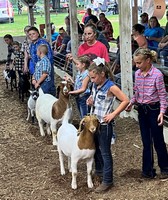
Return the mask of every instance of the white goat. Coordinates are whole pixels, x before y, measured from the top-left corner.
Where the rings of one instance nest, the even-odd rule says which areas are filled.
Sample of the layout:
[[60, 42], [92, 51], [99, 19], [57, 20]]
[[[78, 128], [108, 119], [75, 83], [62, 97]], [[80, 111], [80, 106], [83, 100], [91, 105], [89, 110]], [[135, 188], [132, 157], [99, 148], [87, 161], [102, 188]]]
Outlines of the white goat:
[[38, 91], [37, 90], [31, 91], [33, 90], [29, 90], [30, 94], [30, 96], [27, 103], [28, 115], [26, 120], [29, 121], [31, 115], [32, 123], [34, 123], [35, 109], [36, 101], [39, 95]]
[[[87, 182], [88, 188], [92, 188], [93, 186], [92, 177], [91, 175], [92, 171], [92, 167], [94, 160], [95, 147], [94, 138], [94, 132], [95, 134], [97, 127], [98, 129], [99, 122], [96, 116], [95, 115], [91, 115], [89, 116], [85, 116], [81, 121], [79, 126], [79, 130], [76, 129], [74, 125], [70, 124], [66, 118], [66, 115], [65, 117], [62, 123], [62, 124], [58, 130], [57, 136], [58, 144], [57, 143], [58, 148], [60, 164], [60, 167], [61, 175], [65, 175], [65, 171], [63, 159], [63, 154], [65, 154], [68, 158], [68, 167], [70, 172], [72, 172], [72, 180], [71, 185], [72, 189], [77, 189], [77, 180], [76, 182], [77, 174], [77, 164], [79, 160], [84, 159], [86, 160], [87, 168]], [[68, 114], [68, 110], [67, 113], [65, 114]]]
[[65, 112], [70, 106], [69, 99], [69, 91], [73, 89], [72, 88], [70, 84], [65, 81], [60, 82], [60, 86], [59, 99], [49, 94], [44, 94], [41, 88], [39, 90], [39, 96], [36, 102], [36, 118], [37, 118], [40, 129], [40, 132], [41, 136], [45, 136], [44, 128], [43, 127], [46, 122], [47, 126], [47, 132], [48, 134], [52, 133], [53, 143], [53, 145], [57, 145], [56, 135], [57, 133], [57, 126], [56, 128], [57, 123], [63, 120]]

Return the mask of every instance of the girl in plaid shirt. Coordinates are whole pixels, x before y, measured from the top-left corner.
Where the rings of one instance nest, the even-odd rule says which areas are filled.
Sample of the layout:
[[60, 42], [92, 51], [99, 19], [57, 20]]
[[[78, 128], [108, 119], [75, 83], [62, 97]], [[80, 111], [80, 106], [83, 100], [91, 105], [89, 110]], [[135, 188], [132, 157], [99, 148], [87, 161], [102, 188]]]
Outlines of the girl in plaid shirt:
[[156, 170], [154, 167], [154, 157], [153, 146], [155, 149], [157, 154], [158, 160], [158, 164], [160, 168], [161, 174], [161, 178], [168, 178], [168, 155], [165, 142], [164, 143], [163, 130], [163, 118], [167, 108], [168, 104], [167, 99], [167, 95], [164, 82], [163, 75], [159, 70], [152, 65], [152, 61], [156, 58], [156, 53], [148, 49], [138, 48], [134, 53], [134, 61], [138, 69], [135, 74], [135, 78], [134, 95], [126, 109], [127, 111], [131, 111], [132, 105], [137, 104], [138, 108], [138, 115], [141, 134], [142, 141], [143, 145], [142, 166], [142, 177], [147, 178], [155, 178], [156, 174]]
[[[92, 94], [87, 100], [87, 104], [91, 106], [91, 114], [95, 114], [99, 120], [101, 125], [99, 131], [95, 136], [95, 143], [96, 147], [95, 158], [95, 172], [97, 176], [102, 176], [102, 182], [99, 186], [95, 191], [99, 193], [106, 191], [112, 187], [113, 183], [113, 163], [111, 151], [111, 141], [113, 133], [113, 125], [112, 121], [117, 115], [125, 109], [129, 102], [128, 98], [126, 96], [113, 82], [111, 78], [109, 67], [104, 58], [97, 57], [99, 58], [94, 59], [88, 70], [89, 70], [89, 74], [90, 78], [93, 83], [92, 90]], [[113, 111], [113, 101], [115, 95], [121, 102], [117, 108]]]

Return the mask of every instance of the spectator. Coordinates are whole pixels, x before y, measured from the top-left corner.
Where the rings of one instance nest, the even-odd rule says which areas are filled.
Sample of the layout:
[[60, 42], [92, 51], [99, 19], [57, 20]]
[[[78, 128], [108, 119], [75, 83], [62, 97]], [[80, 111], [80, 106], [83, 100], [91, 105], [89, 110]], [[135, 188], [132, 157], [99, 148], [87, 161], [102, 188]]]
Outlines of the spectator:
[[42, 44], [38, 46], [37, 51], [37, 55], [38, 55], [40, 59], [36, 64], [35, 71], [32, 78], [32, 84], [34, 85], [35, 89], [39, 89], [37, 88], [41, 87], [44, 93], [47, 93], [52, 95], [55, 96], [55, 90], [53, 90], [52, 79], [52, 72], [53, 74], [52, 67], [50, 61], [47, 56], [48, 50], [48, 46], [46, 44]]
[[[65, 17], [65, 23], [66, 29], [65, 29], [68, 34], [70, 35], [70, 18], [68, 13], [68, 16]], [[69, 9], [68, 12], [69, 14]]]
[[106, 36], [107, 41], [109, 41], [113, 39], [113, 28], [111, 22], [106, 18], [104, 13], [100, 13], [99, 16], [99, 21], [97, 23], [97, 27], [100, 31], [101, 28], [101, 33], [104, 34], [105, 38]]
[[65, 32], [65, 30], [62, 26], [60, 29], [59, 27], [59, 34], [56, 40], [55, 41], [54, 43], [53, 41], [53, 46], [54, 44], [53, 50], [54, 52], [58, 52], [60, 48], [60, 47], [62, 44], [63, 37]]
[[168, 35], [168, 10], [166, 13], [167, 22], [166, 23], [164, 36]]
[[[70, 32], [70, 19], [69, 15], [65, 17], [65, 21], [66, 29], [65, 29], [68, 35], [72, 34]], [[78, 30], [78, 33], [83, 34], [83, 29], [84, 29], [82, 25], [82, 23], [81, 25], [78, 19], [77, 24], [78, 28], [77, 26]], [[69, 14], [69, 9], [68, 12]]]
[[168, 67], [168, 35], [164, 36], [158, 45], [158, 52], [157, 50], [158, 54], [158, 57], [163, 57], [164, 61], [164, 66]]
[[97, 27], [97, 41], [99, 41], [105, 45], [109, 53], [110, 46], [108, 42], [108, 41], [104, 35], [101, 31], [101, 27]]
[[29, 71], [29, 67], [30, 53], [29, 47], [30, 47], [31, 40], [29, 39], [28, 32], [29, 28], [31, 28], [30, 24], [29, 26], [28, 24], [26, 27], [25, 25], [24, 32], [26, 36], [22, 44], [22, 46], [21, 50], [24, 54], [24, 63], [23, 72], [25, 73]]
[[104, 44], [100, 43], [102, 42], [97, 41], [97, 30], [95, 25], [93, 24], [86, 24], [84, 30], [84, 38], [85, 42], [79, 46], [78, 51], [78, 56], [86, 54], [95, 54], [95, 57], [99, 57], [103, 58], [108, 62], [110, 61], [107, 49]]
[[84, 22], [85, 26], [87, 23], [91, 23], [91, 22], [95, 24], [98, 22], [98, 18], [94, 15], [93, 16], [91, 8], [88, 8], [87, 11], [88, 16], [85, 17]]
[[23, 5], [18, 2], [18, 15], [21, 15], [22, 13], [22, 9]]
[[138, 69], [135, 74], [134, 94], [129, 104], [125, 110], [130, 111], [133, 105], [138, 105], [138, 115], [141, 134], [142, 141], [143, 145], [142, 168], [142, 177], [152, 179], [156, 177], [156, 170], [154, 167], [154, 154], [153, 149], [155, 148], [157, 154], [158, 161], [158, 165], [160, 169], [161, 174], [161, 178], [168, 178], [168, 154], [166, 146], [163, 135], [163, 121], [164, 115], [167, 109], [168, 102], [167, 101], [167, 95], [164, 82], [163, 75], [159, 70], [152, 65], [153, 59], [155, 59], [156, 53], [155, 54], [148, 49], [140, 48], [135, 51], [133, 56], [135, 64]]
[[57, 51], [54, 51], [54, 62], [57, 64], [59, 64], [59, 66], [63, 66], [65, 63], [65, 55], [67, 54], [66, 50], [68, 42], [70, 41], [70, 37], [63, 28], [61, 28], [59, 29], [59, 33], [61, 36], [62, 42], [58, 48], [57, 47]]
[[[69, 42], [67, 44], [66, 53], [71, 53], [71, 40], [69, 40]], [[78, 33], [78, 37], [79, 45], [83, 43], [82, 36], [82, 34]]]
[[149, 49], [157, 51], [158, 45], [164, 35], [164, 29], [160, 27], [160, 25], [157, 18], [154, 16], [150, 18], [149, 22], [149, 26], [146, 30], [145, 28], [144, 34], [146, 38], [148, 43], [148, 47]]
[[134, 26], [133, 24], [132, 33], [133, 39], [137, 42], [139, 47], [147, 48], [148, 44], [146, 39], [144, 35], [143, 35], [145, 28], [143, 25], [139, 24], [135, 24]]
[[7, 57], [6, 66], [9, 66], [12, 62], [12, 57], [11, 59], [13, 52], [14, 54], [13, 42], [13, 38], [10, 34], [6, 34], [4, 37], [4, 40], [7, 45], [8, 45], [7, 48], [8, 48], [8, 52]]
[[[55, 32], [55, 27], [54, 23], [51, 23], [51, 41], [54, 42], [57, 38], [59, 34], [58, 32]], [[44, 35], [44, 38], [46, 38], [46, 35]]]
[[145, 12], [140, 15], [141, 20], [141, 24], [145, 27], [146, 30], [149, 26], [148, 23], [148, 14]]

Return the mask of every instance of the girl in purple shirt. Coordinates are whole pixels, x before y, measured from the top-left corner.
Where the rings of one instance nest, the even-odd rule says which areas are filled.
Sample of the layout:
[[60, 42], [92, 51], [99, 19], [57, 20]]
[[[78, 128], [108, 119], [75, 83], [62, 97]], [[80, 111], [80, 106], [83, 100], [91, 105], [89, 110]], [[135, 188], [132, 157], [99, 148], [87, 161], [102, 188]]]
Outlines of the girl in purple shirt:
[[133, 56], [135, 64], [138, 69], [135, 74], [135, 79], [134, 94], [129, 104], [126, 109], [126, 111], [130, 111], [132, 107], [135, 103], [138, 107], [138, 116], [143, 146], [142, 165], [142, 177], [147, 178], [155, 178], [156, 174], [156, 169], [154, 169], [154, 156], [153, 147], [155, 148], [157, 155], [158, 161], [158, 165], [160, 169], [161, 174], [161, 178], [168, 178], [168, 155], [166, 145], [164, 141], [163, 132], [163, 118], [167, 108], [168, 104], [167, 99], [167, 95], [164, 82], [163, 75], [159, 70], [152, 65], [152, 62], [155, 56], [153, 52], [148, 49], [139, 48], [135, 51]]

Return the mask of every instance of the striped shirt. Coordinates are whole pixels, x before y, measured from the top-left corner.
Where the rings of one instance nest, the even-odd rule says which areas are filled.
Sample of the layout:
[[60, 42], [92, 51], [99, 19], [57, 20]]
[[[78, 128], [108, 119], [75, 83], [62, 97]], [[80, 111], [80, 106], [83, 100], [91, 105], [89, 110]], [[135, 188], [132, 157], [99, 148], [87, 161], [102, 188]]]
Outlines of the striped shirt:
[[107, 114], [111, 113], [113, 109], [112, 107], [113, 103], [113, 100], [114, 96], [112, 95], [108, 95], [108, 90], [109, 92], [110, 87], [114, 85], [114, 83], [108, 79], [107, 79], [103, 86], [102, 87], [98, 89], [96, 85], [94, 84], [92, 88], [92, 94], [94, 102], [94, 107], [92, 111], [92, 113], [96, 115], [100, 122], [101, 123], [103, 123], [104, 122], [103, 117]]
[[160, 102], [160, 109], [161, 113], [165, 113], [168, 106], [167, 97], [167, 95], [164, 82], [163, 75], [158, 69], [153, 66], [152, 66], [148, 72], [145, 76], [142, 74], [140, 69], [136, 71], [135, 76], [134, 95], [131, 100], [132, 105], [133, 104], [137, 103], [144, 104], [149, 104], [157, 102]]

